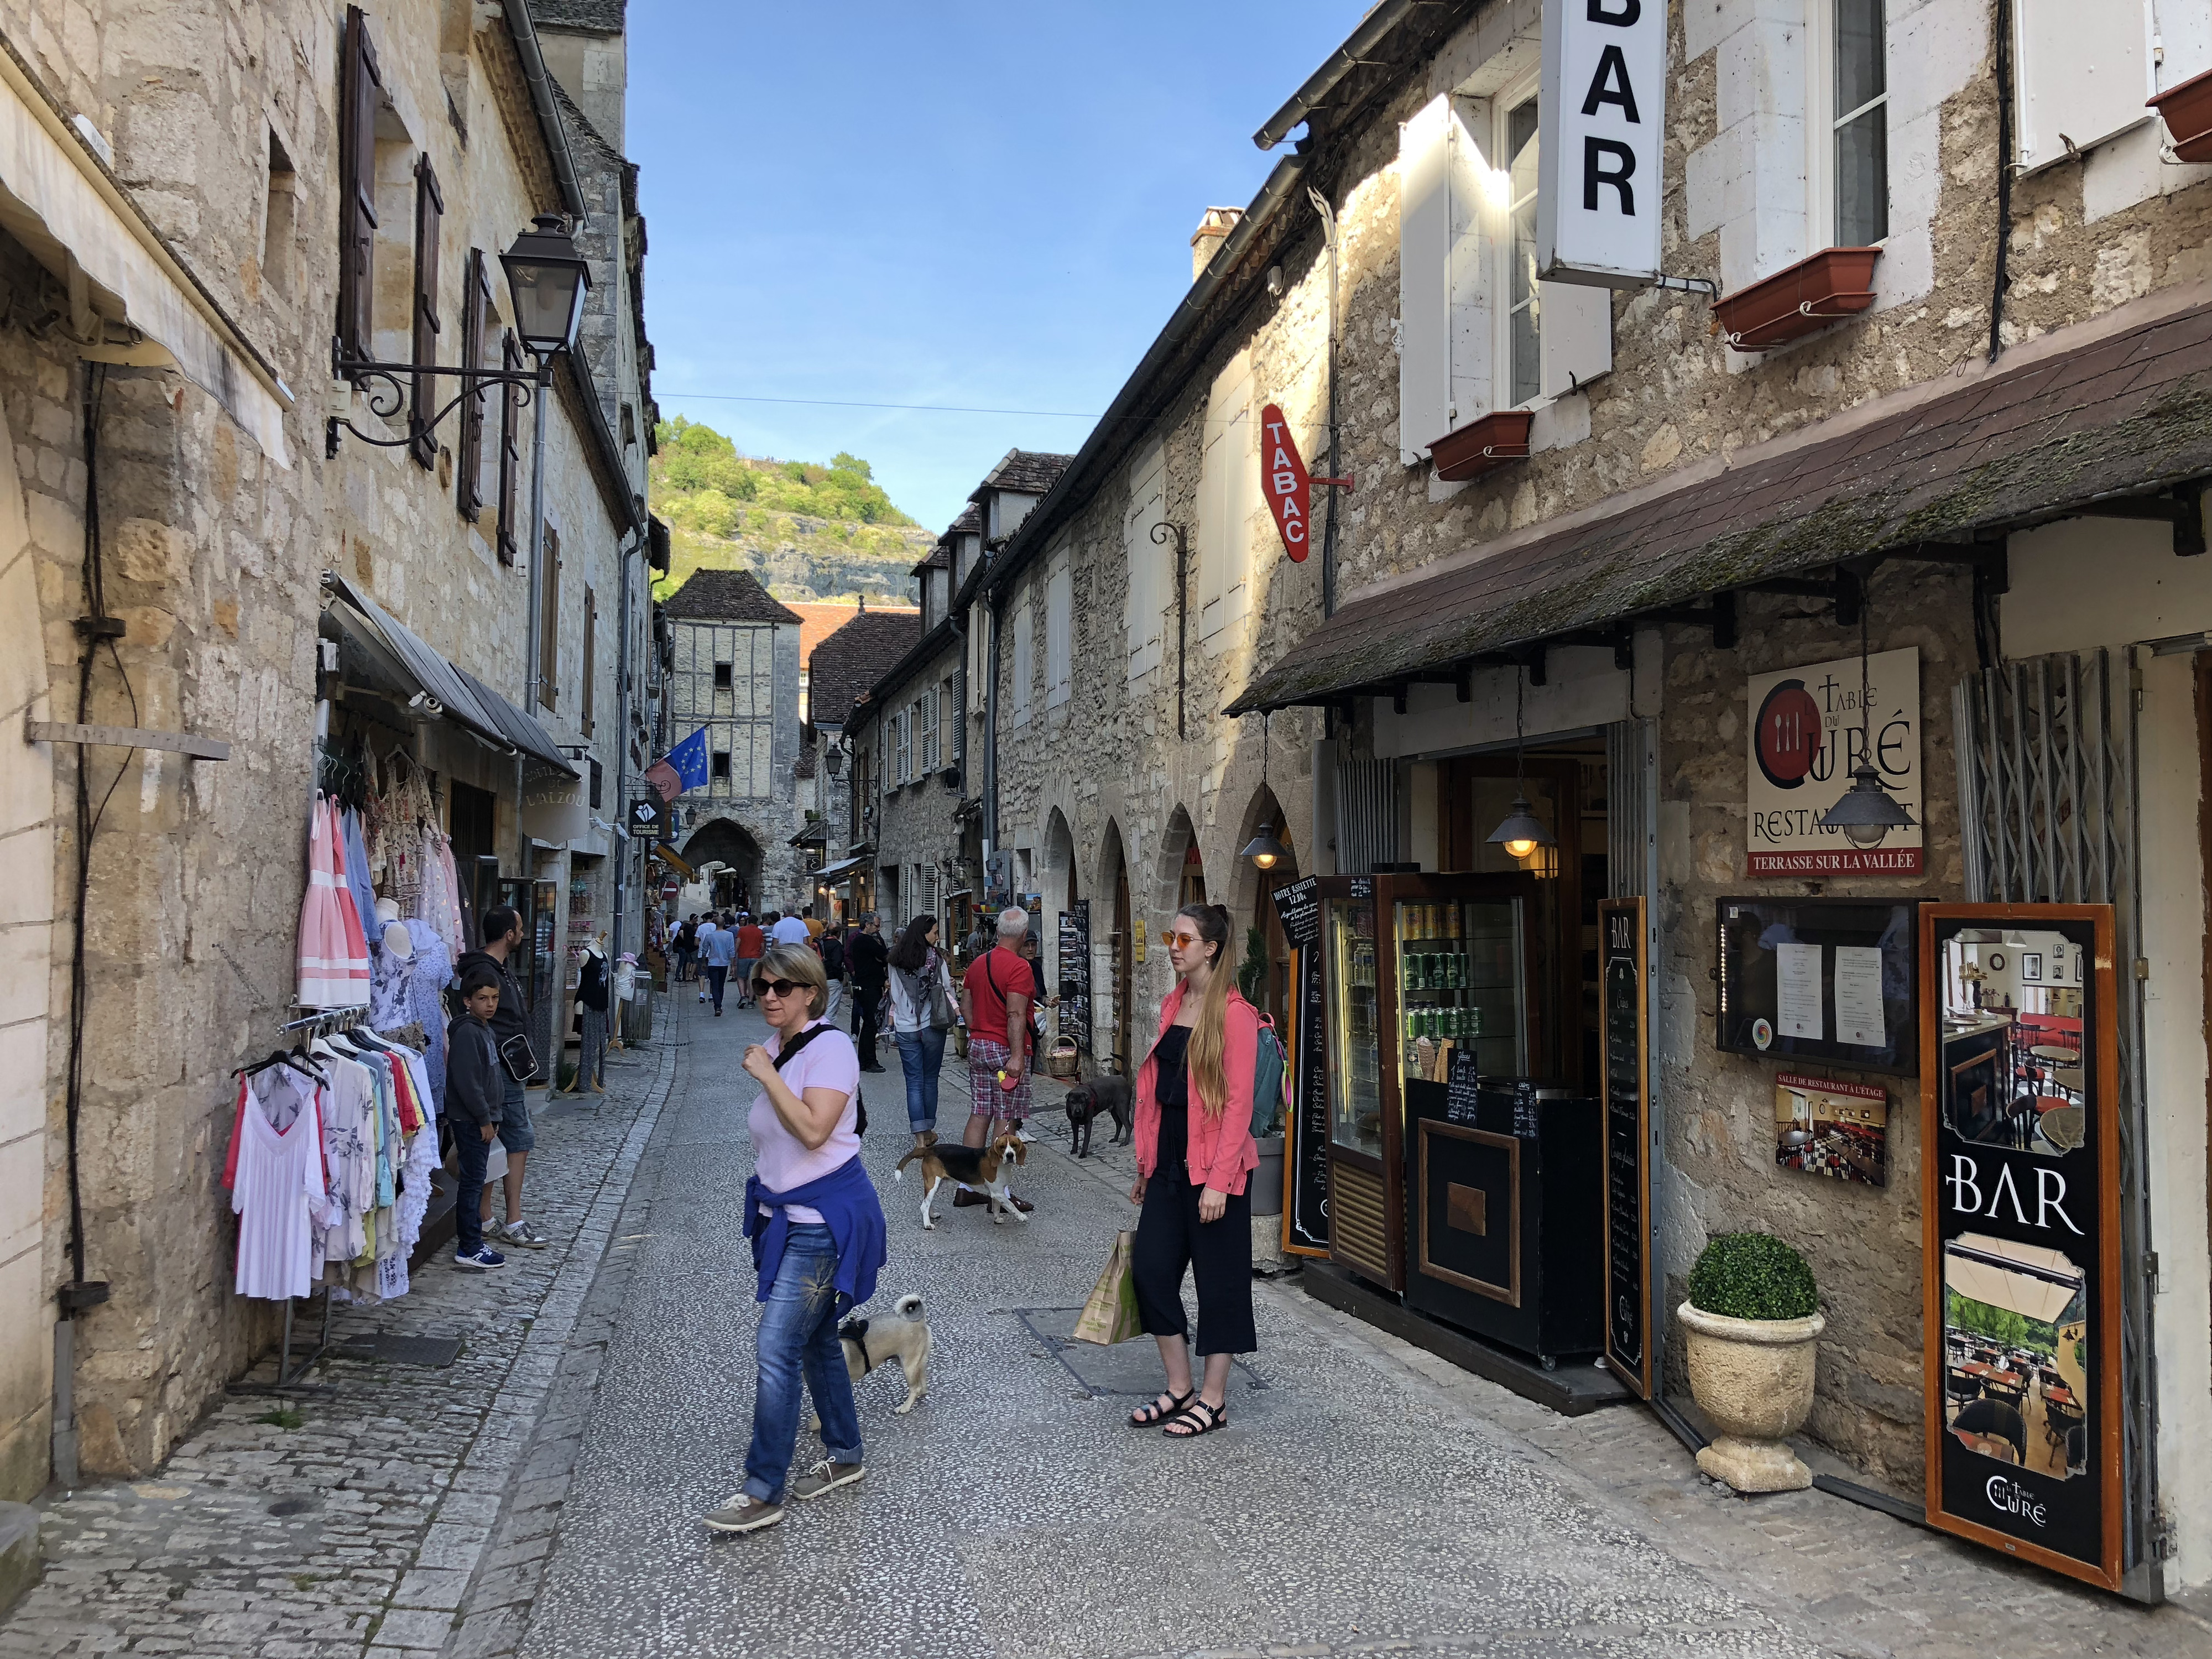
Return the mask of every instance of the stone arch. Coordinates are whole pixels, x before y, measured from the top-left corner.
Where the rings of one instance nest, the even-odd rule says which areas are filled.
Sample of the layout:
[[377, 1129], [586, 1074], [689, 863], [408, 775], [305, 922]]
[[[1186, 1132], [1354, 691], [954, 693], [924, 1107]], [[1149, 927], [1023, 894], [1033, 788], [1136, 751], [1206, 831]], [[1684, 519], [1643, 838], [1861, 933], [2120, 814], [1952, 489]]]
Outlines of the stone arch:
[[[1277, 888], [1299, 879], [1304, 849], [1292, 838], [1283, 806], [1269, 786], [1262, 784], [1255, 787], [1229, 848], [1231, 868], [1223, 872], [1224, 892], [1218, 898], [1230, 908], [1233, 925], [1232, 952], [1241, 964], [1249, 950], [1249, 929], [1258, 929], [1267, 964], [1265, 1012], [1273, 1012], [1280, 1027], [1287, 1016], [1291, 982], [1290, 947], [1270, 896]], [[1262, 872], [1243, 854], [1264, 825], [1270, 825], [1289, 854], [1271, 869]]]
[[756, 908], [761, 902], [761, 880], [765, 854], [755, 833], [732, 819], [717, 816], [696, 827], [683, 846], [683, 856], [695, 869], [709, 863], [719, 864], [733, 872], [734, 892], [714, 891], [707, 902]]
[[1134, 930], [1143, 925], [1142, 903], [1118, 821], [1109, 817], [1101, 837], [1093, 894], [1094, 987], [1094, 1057], [1100, 1068], [1133, 1076], [1135, 1062], [1132, 1013], [1135, 1002]]
[[1157, 855], [1151, 911], [1162, 919], [1193, 898], [1212, 898], [1206, 882], [1207, 872], [1199, 853], [1199, 842], [1191, 813], [1178, 802], [1170, 814]]

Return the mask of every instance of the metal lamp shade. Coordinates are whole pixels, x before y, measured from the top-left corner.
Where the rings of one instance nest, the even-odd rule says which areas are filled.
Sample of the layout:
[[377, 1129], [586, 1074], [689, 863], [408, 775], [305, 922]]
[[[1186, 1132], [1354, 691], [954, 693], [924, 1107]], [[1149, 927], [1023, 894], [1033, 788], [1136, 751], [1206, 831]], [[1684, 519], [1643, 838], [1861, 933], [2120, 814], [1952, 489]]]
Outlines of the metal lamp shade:
[[573, 344], [589, 281], [587, 267], [557, 216], [539, 216], [501, 258], [509, 283], [517, 333], [526, 348], [538, 356], [548, 356]]
[[1276, 836], [1273, 823], [1263, 823], [1260, 827], [1258, 835], [1243, 849], [1242, 855], [1263, 871], [1270, 870], [1288, 855], [1288, 850]]
[[1820, 827], [1840, 830], [1854, 846], [1870, 847], [1879, 844], [1890, 830], [1915, 826], [1910, 812], [1882, 788], [1879, 771], [1869, 763], [1863, 763], [1854, 770], [1852, 786], [1819, 821]]
[[1548, 828], [1533, 814], [1531, 804], [1524, 795], [1516, 794], [1508, 815], [1487, 839], [1490, 843], [1502, 845], [1508, 854], [1517, 860], [1528, 857], [1537, 847], [1553, 845], [1554, 838]]

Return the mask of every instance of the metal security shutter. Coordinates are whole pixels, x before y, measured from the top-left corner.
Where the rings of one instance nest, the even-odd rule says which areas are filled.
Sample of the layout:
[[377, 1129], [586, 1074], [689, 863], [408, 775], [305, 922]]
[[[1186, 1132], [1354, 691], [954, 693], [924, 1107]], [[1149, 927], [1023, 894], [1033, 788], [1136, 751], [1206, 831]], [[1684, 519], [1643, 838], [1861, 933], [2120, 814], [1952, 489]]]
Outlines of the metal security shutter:
[[1337, 763], [1336, 797], [1337, 872], [1340, 874], [1371, 874], [1376, 864], [1393, 862], [1398, 858], [1398, 817], [1395, 762], [1387, 759], [1370, 762], [1340, 761]]
[[2146, 1271], [2150, 1249], [2142, 987], [2131, 968], [2141, 954], [2141, 894], [2138, 879], [2138, 756], [2135, 716], [2137, 674], [2130, 651], [2099, 650], [2003, 664], [1962, 680], [1953, 690], [1953, 709], [1967, 898], [1977, 902], [2112, 904], [2118, 963], [2119, 1175], [2123, 1271], [2124, 1566], [2132, 1570], [2154, 1556], [2156, 1510], [2154, 1347]]

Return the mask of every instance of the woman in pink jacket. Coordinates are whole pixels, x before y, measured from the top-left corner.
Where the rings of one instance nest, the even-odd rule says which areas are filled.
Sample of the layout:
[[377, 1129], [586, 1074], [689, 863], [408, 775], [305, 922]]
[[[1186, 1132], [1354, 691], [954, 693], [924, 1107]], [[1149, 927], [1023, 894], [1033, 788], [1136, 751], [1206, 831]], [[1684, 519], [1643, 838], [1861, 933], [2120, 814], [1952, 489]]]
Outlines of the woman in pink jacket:
[[[1132, 1270], [1143, 1329], [1157, 1340], [1166, 1372], [1167, 1390], [1155, 1403], [1130, 1415], [1133, 1426], [1161, 1425], [1170, 1437], [1194, 1437], [1225, 1425], [1225, 1395], [1232, 1357], [1257, 1348], [1252, 1305], [1249, 1176], [1258, 1162], [1250, 1126], [1260, 1016], [1233, 988], [1227, 955], [1232, 927], [1225, 908], [1200, 904], [1184, 907], [1164, 939], [1180, 982], [1164, 1003], [1158, 1041], [1137, 1073], [1134, 1139], [1139, 1174], [1129, 1196], [1141, 1206]], [[1196, 1350], [1205, 1359], [1203, 1383], [1194, 1390], [1181, 1285], [1187, 1268], [1194, 1268], [1199, 1303]]]

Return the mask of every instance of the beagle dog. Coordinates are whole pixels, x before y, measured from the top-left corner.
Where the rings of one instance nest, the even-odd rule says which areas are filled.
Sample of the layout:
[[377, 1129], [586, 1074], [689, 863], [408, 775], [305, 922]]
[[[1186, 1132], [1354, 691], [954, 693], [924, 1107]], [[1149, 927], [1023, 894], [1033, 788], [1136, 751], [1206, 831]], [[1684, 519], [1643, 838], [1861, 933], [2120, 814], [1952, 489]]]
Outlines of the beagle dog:
[[996, 1225], [1008, 1216], [1025, 1223], [1028, 1218], [1014, 1205], [1001, 1175], [1005, 1164], [1026, 1165], [1026, 1146], [1018, 1133], [1010, 1127], [981, 1149], [933, 1141], [915, 1146], [899, 1160], [894, 1179], [902, 1180], [904, 1168], [910, 1163], [920, 1162], [927, 1185], [921, 1212], [924, 1230], [934, 1229], [933, 1202], [939, 1188], [947, 1182], [986, 1194]]

